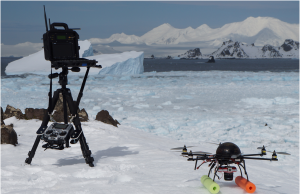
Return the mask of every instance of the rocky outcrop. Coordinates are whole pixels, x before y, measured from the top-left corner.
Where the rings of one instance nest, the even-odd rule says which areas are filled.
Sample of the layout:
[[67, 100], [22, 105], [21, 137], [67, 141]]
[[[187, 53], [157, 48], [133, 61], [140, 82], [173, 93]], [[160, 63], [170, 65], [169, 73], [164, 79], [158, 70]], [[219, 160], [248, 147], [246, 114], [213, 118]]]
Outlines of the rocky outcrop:
[[228, 41], [223, 42], [222, 46], [216, 51], [211, 54], [218, 58], [236, 58], [234, 57], [241, 58], [247, 58], [249, 57], [247, 53], [246, 53], [242, 47], [245, 45], [239, 42], [238, 41], [234, 42], [231, 40], [230, 40]]
[[209, 60], [205, 63], [215, 63], [214, 56], [210, 56]]
[[[58, 122], [64, 122], [64, 115], [63, 102], [63, 98], [62, 94], [59, 94], [59, 98], [54, 109], [53, 119]], [[79, 110], [79, 108], [77, 112], [79, 115], [80, 121], [85, 122], [83, 121], [88, 121], [88, 115], [85, 109]], [[68, 123], [70, 120], [71, 116], [68, 105], [67, 103], [67, 107]]]
[[1, 144], [11, 144], [16, 146], [16, 144], [18, 144], [17, 134], [15, 130], [13, 128], [13, 124], [9, 125], [1, 125]]
[[194, 59], [198, 58], [202, 56], [202, 53], [200, 52], [200, 48], [194, 48], [196, 49], [191, 49], [187, 51], [187, 52], [183, 54], [178, 56], [178, 57], [183, 58], [193, 59], [194, 57]]
[[261, 50], [262, 50], [263, 54], [264, 57], [268, 57], [273, 58], [282, 57], [282, 56], [277, 49], [273, 46], [269, 45], [265, 45]]
[[96, 120], [100, 121], [104, 123], [114, 125], [112, 126], [119, 127], [116, 125], [120, 124], [119, 125], [121, 124], [115, 119], [114, 120], [110, 114], [109, 116], [109, 112], [106, 110], [101, 110], [101, 111], [97, 113], [96, 118]]
[[88, 121], [89, 119], [88, 120], [88, 115], [85, 109], [84, 108], [79, 111], [78, 112], [79, 117], [80, 121]]
[[[45, 114], [47, 114], [48, 109], [43, 109], [26, 108], [25, 110], [25, 114], [23, 114], [21, 110], [13, 107], [9, 105], [7, 105], [5, 112], [1, 114], [1, 124], [3, 120], [14, 116], [18, 119], [28, 119], [26, 120], [32, 119], [36, 119], [43, 120]], [[61, 95], [58, 100], [54, 110], [53, 119], [58, 122], [64, 122], [63, 100], [63, 98]], [[88, 115], [85, 109], [80, 110], [78, 109], [77, 113], [78, 113], [80, 120], [80, 121], [85, 122], [83, 121], [88, 121]], [[67, 105], [68, 122], [70, 121], [71, 115]]]
[[26, 108], [25, 111], [25, 119], [36, 119], [43, 120], [45, 114], [47, 114], [47, 109], [38, 109], [30, 108]]
[[25, 117], [21, 110], [13, 107], [9, 105], [7, 105], [6, 109], [3, 115], [3, 119], [6, 119], [14, 116], [18, 119], [25, 119]]
[[299, 50], [299, 42], [297, 41], [295, 41], [291, 39], [286, 39], [285, 41], [281, 46], [282, 49], [287, 52], [293, 50], [291, 49]]

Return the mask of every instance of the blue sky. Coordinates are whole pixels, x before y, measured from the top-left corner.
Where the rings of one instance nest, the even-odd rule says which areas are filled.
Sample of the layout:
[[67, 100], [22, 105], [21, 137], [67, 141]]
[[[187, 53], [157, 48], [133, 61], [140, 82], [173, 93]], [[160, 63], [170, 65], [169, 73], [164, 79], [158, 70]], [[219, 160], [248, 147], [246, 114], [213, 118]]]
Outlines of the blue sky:
[[192, 1], [188, 2], [172, 1], [168, 1], [164, 2], [160, 1], [132, 1], [128, 2], [124, 1], [113, 2], [105, 1], [92, 1], [88, 2], [78, 1], [1, 1], [1, 42], [7, 45], [12, 45], [25, 42], [41, 43], [42, 34], [45, 33], [45, 25], [43, 15], [43, 5], [46, 5], [46, 9], [47, 17], [51, 19], [51, 22], [63, 22], [68, 24], [70, 28], [80, 27], [79, 35], [81, 40], [92, 38], [106, 38], [115, 33], [124, 33], [129, 35], [133, 34], [140, 36], [154, 28], [164, 23], [168, 23], [177, 28], [186, 28], [190, 26], [196, 28], [203, 24], [207, 24], [212, 28], [218, 28], [228, 23], [244, 21], [247, 17], [273, 17], [289, 23], [299, 24], [299, 1]]

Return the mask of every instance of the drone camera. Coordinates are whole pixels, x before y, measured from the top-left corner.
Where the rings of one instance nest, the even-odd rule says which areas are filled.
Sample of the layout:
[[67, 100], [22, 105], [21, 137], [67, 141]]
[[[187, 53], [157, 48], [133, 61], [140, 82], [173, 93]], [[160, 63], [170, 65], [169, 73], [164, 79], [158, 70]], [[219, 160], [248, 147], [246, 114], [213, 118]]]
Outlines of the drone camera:
[[233, 173], [236, 172], [237, 172], [237, 171], [236, 167], [230, 166], [226, 166], [228, 167], [220, 167], [218, 170], [218, 172], [224, 172], [224, 180], [227, 181], [232, 181], [233, 179]]

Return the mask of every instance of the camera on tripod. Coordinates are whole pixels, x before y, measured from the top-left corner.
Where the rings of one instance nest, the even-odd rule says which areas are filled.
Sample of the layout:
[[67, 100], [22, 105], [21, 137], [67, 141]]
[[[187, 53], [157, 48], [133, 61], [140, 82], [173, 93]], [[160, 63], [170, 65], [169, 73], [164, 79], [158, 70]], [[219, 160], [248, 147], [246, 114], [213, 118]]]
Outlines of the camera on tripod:
[[[45, 59], [51, 61], [51, 74], [49, 75], [50, 81], [49, 102], [47, 114], [45, 114], [41, 125], [37, 132], [36, 131], [37, 136], [33, 146], [24, 163], [30, 164], [35, 153], [40, 140], [44, 140], [46, 143], [42, 147], [46, 149], [55, 149], [60, 150], [64, 149], [64, 145], [69, 148], [69, 143], [74, 144], [80, 142], [81, 151], [86, 162], [91, 168], [95, 165], [93, 163], [94, 159], [91, 155], [92, 153], [86, 141], [81, 125], [78, 112], [80, 101], [83, 95], [83, 91], [86, 83], [90, 67], [96, 67], [101, 68], [101, 65], [96, 65], [97, 61], [95, 60], [90, 60], [83, 58], [79, 58], [79, 48], [78, 43], [79, 35], [73, 29], [69, 29], [67, 24], [63, 23], [55, 23], [51, 24], [49, 19], [50, 30], [48, 30], [47, 19], [44, 5], [44, 13], [46, 28], [46, 32], [43, 36], [44, 49]], [[76, 72], [80, 71], [80, 67], [86, 67], [86, 72], [76, 101], [74, 101], [70, 89], [65, 86], [68, 85], [68, 80], [67, 76], [69, 70]], [[60, 95], [61, 94], [63, 98], [63, 111], [64, 123], [57, 123], [53, 118], [52, 114], [57, 103]], [[58, 83], [62, 86], [56, 90], [52, 97], [52, 79], [58, 77], [60, 78]], [[52, 68], [59, 69], [57, 68], [62, 68], [62, 72], [52, 74]], [[70, 124], [68, 121], [68, 113], [67, 108], [71, 114]], [[48, 128], [48, 124], [50, 120], [54, 122]]]
[[43, 38], [44, 52], [45, 59], [51, 61], [51, 67], [54, 67], [56, 69], [66, 67], [72, 67], [71, 71], [77, 72], [81, 71], [79, 67], [96, 67], [101, 68], [101, 65], [96, 65], [97, 61], [95, 60], [89, 60], [84, 58], [80, 58], [79, 53], [80, 45], [79, 47], [78, 41], [79, 37], [78, 33], [73, 30], [80, 30], [80, 28], [76, 28], [70, 29], [66, 23], [50, 23], [50, 18], [49, 20], [50, 30], [48, 30], [48, 26], [46, 14], [44, 5], [44, 14], [46, 29], [46, 33], [43, 34]]
[[50, 25], [50, 30], [43, 34], [44, 53], [46, 61], [47, 60], [53, 61], [58, 60], [75, 60], [79, 58], [79, 51], [80, 47], [78, 46], [78, 42], [79, 36], [77, 32], [72, 29], [69, 29], [67, 24], [65, 23], [53, 23], [51, 24]]

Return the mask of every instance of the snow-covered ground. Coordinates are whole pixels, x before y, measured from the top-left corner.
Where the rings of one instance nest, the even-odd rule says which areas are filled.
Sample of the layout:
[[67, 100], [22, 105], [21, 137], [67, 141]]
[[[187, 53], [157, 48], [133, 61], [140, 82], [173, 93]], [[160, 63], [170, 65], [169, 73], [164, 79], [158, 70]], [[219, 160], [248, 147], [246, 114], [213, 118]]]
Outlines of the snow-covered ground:
[[[82, 156], [79, 143], [61, 151], [43, 149], [40, 144], [30, 166], [24, 163], [36, 137], [35, 133], [42, 122], [37, 120], [18, 120], [13, 117], [5, 120], [6, 124], [13, 123], [18, 136], [18, 146], [1, 144], [1, 193], [8, 193], [117, 193], [157, 193], [168, 194], [181, 193], [209, 194], [200, 181], [201, 176], [207, 174], [209, 169], [206, 164], [194, 172], [194, 162], [187, 162], [185, 158], [179, 156], [180, 152], [172, 152], [169, 148], [187, 145], [194, 145], [193, 151], [207, 151], [215, 154], [217, 146], [206, 142], [232, 142], [238, 145], [243, 153], [259, 153], [258, 146], [266, 145], [268, 150], [285, 151], [293, 155], [278, 155], [279, 162], [248, 160], [246, 162], [249, 178], [256, 186], [256, 193], [265, 194], [299, 194], [299, 73], [293, 72], [284, 73], [254, 72], [207, 71], [205, 72], [185, 72], [145, 73], [137, 75], [89, 75], [80, 107], [86, 109], [89, 115], [90, 121], [82, 123], [85, 135], [95, 161], [95, 167], [91, 168], [86, 164]], [[48, 104], [49, 79], [44, 75], [27, 75], [26, 79], [17, 77], [1, 79], [1, 106], [5, 108], [9, 104], [20, 109], [24, 112], [25, 108], [46, 108]], [[246, 193], [232, 181], [227, 182], [222, 179], [216, 181], [220, 186], [220, 194], [241, 194]], [[113, 117], [121, 123], [118, 128], [94, 120], [96, 115], [102, 109], [108, 110]], [[70, 74], [68, 87], [71, 89], [73, 97], [77, 97], [83, 77]], [[59, 88], [58, 82], [54, 80], [54, 89]], [[272, 157], [270, 153], [265, 157]], [[240, 174], [235, 172], [234, 177]]]

